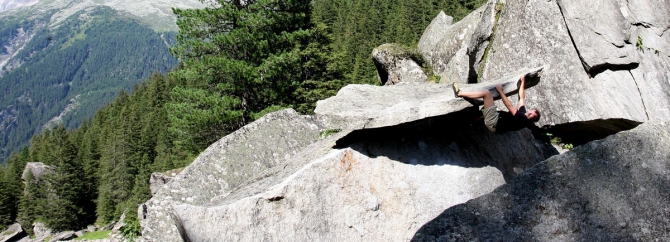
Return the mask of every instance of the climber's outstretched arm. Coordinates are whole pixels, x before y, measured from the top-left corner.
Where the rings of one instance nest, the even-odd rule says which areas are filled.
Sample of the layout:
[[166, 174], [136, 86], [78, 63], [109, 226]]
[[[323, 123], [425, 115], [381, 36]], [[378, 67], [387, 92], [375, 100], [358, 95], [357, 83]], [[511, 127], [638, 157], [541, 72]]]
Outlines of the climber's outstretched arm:
[[519, 92], [519, 99], [517, 107], [517, 108], [521, 109], [520, 108], [525, 105], [525, 75], [520, 78], [521, 85], [520, 83]]
[[504, 104], [513, 116], [514, 115], [515, 115], [517, 111], [517, 108], [512, 105], [512, 104], [505, 94], [503, 90], [501, 85], [497, 85], [499, 86], [496, 86], [496, 90], [497, 90]]

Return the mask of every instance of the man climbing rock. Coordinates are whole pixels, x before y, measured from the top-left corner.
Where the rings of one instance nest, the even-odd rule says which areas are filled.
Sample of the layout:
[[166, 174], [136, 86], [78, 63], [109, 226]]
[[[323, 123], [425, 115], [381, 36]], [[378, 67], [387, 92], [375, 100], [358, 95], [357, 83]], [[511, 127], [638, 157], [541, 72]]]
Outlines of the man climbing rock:
[[486, 127], [493, 132], [499, 134], [509, 131], [516, 131], [527, 127], [534, 126], [533, 123], [538, 121], [540, 117], [540, 113], [536, 108], [526, 112], [525, 103], [525, 75], [520, 80], [521, 84], [519, 88], [519, 97], [518, 106], [514, 107], [505, 94], [501, 85], [496, 86], [496, 89], [500, 95], [503, 102], [509, 111], [510, 112], [498, 111], [494, 103], [492, 94], [489, 90], [472, 92], [461, 91], [456, 83], [452, 84], [455, 96], [472, 99], [484, 98], [484, 107], [482, 110]]

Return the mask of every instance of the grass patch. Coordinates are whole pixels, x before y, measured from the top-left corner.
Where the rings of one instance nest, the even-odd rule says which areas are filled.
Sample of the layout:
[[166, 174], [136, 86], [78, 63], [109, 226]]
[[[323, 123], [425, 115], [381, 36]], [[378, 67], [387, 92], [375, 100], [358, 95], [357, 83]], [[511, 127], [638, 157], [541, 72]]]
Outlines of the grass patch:
[[559, 137], [552, 135], [554, 134], [549, 133], [545, 134], [550, 138], [550, 142], [555, 145], [561, 147], [561, 148], [566, 150], [570, 150], [574, 148], [573, 144], [569, 143], [563, 143], [562, 139]]
[[320, 138], [326, 138], [334, 134], [338, 133], [342, 131], [341, 129], [327, 129], [329, 130], [325, 130], [321, 132], [320, 133]]
[[81, 240], [85, 239], [89, 240], [104, 239], [108, 237], [108, 236], [111, 232], [111, 230], [103, 230], [101, 231], [89, 232], [84, 234], [84, 236], [76, 238], [76, 239], [73, 240]]

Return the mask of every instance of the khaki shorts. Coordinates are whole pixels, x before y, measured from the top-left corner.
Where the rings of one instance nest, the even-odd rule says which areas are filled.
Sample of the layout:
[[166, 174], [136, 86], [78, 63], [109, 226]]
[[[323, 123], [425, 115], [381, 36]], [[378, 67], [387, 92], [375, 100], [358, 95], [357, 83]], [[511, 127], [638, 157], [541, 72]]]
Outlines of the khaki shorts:
[[484, 121], [487, 128], [491, 131], [495, 133], [496, 131], [497, 123], [499, 118], [499, 114], [497, 110], [496, 106], [492, 106], [488, 108], [485, 108], [482, 112], [484, 116]]

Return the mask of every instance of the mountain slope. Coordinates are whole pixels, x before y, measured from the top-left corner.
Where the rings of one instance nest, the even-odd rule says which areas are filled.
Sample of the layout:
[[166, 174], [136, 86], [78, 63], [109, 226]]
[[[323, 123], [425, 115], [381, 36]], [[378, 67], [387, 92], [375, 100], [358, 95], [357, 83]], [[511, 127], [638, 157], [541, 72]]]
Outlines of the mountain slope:
[[175, 23], [176, 17], [172, 12], [172, 8], [200, 8], [204, 6], [199, 0], [140, 0], [134, 1], [112, 0], [80, 0], [76, 1], [70, 0], [0, 0], [0, 19], [4, 15], [15, 15], [23, 13], [29, 13], [32, 15], [36, 13], [54, 10], [59, 11], [54, 15], [50, 24], [54, 26], [80, 11], [98, 6], [105, 6], [109, 7], [150, 26], [154, 30], [162, 32], [167, 31], [177, 31], [178, 29]]
[[[155, 32], [159, 29], [175, 29], [174, 16], [167, 18], [162, 12], [156, 13], [144, 6], [144, 15], [134, 15], [130, 12], [123, 12], [102, 4], [87, 2], [46, 1], [32, 6], [18, 8], [0, 13], [0, 85], [4, 86], [0, 100], [0, 160], [4, 160], [10, 153], [25, 145], [34, 134], [52, 125], [60, 123], [75, 129], [82, 120], [93, 115], [98, 108], [112, 100], [120, 90], [128, 90], [154, 72], [166, 72], [178, 63], [168, 52], [168, 47], [174, 39], [175, 32]], [[156, 20], [156, 25], [140, 21], [142, 16]], [[116, 8], [125, 8], [131, 5]]]

